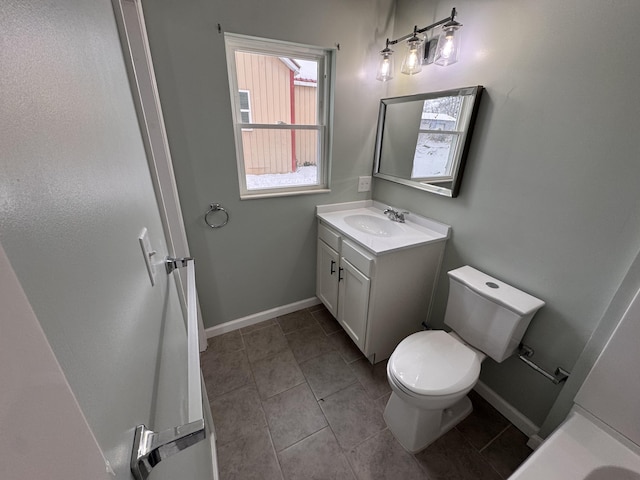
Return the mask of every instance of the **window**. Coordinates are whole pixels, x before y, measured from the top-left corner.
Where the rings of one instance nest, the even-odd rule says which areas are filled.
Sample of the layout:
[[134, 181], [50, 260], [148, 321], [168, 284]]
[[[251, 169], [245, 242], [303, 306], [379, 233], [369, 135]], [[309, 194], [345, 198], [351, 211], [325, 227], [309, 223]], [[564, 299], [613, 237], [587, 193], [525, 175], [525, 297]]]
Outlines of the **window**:
[[411, 175], [411, 179], [435, 183], [452, 182], [457, 164], [455, 159], [459, 157], [459, 151], [461, 147], [460, 139], [464, 134], [463, 129], [471, 113], [474, 99], [469, 95], [464, 96], [448, 96], [425, 100], [423, 105]]
[[251, 111], [250, 102], [249, 91], [245, 90], [239, 90], [239, 104], [241, 120], [242, 123], [251, 123]]
[[226, 47], [241, 198], [247, 198], [312, 193], [328, 189], [331, 137], [332, 86], [334, 55], [332, 50], [231, 34], [225, 34]]

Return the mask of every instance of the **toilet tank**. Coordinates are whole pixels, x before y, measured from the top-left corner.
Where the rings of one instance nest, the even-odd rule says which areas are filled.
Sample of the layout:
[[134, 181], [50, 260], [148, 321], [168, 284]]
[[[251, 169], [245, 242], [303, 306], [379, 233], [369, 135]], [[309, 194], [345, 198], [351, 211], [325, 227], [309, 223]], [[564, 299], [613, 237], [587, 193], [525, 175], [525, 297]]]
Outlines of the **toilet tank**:
[[541, 300], [504, 283], [469, 266], [465, 266], [448, 272], [450, 286], [445, 319], [445, 323], [466, 342], [500, 363], [515, 352], [533, 316], [545, 303]]

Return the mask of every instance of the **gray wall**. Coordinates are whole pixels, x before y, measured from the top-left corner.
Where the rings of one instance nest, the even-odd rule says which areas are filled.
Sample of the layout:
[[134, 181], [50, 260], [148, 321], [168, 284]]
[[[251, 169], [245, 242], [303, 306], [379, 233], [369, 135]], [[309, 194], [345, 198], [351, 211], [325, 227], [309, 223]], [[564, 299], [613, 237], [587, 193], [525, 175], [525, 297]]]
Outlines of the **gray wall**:
[[[394, 17], [389, 1], [318, 2], [194, 1], [187, 6], [175, 0], [145, 3], [145, 11], [190, 246], [199, 263], [199, 291], [207, 327], [313, 296], [315, 276], [314, 205], [368, 198], [356, 192], [356, 178], [370, 171], [378, 99], [384, 97], [480, 84], [486, 88], [460, 196], [451, 200], [375, 179], [373, 198], [443, 221], [453, 226], [431, 322], [441, 326], [448, 289], [444, 271], [468, 263], [544, 299], [548, 304], [535, 318], [524, 340], [537, 351], [535, 360], [548, 369], [560, 366], [571, 370], [610, 303], [640, 245], [640, 199], [636, 193], [640, 149], [633, 135], [640, 98], [633, 94], [640, 67], [634, 47], [639, 41], [640, 8], [632, 0], [605, 4], [596, 1], [536, 2], [497, 0], [490, 2], [456, 1], [464, 28], [460, 63], [447, 68], [431, 66], [415, 77], [397, 76], [388, 86], [372, 81], [378, 54], [394, 24], [396, 36], [449, 15], [453, 3], [398, 0]], [[334, 144], [331, 194], [260, 200], [239, 201], [223, 36], [217, 33], [217, 23], [226, 31], [333, 47], [339, 42]], [[486, 361], [481, 379], [536, 423], [541, 425], [561, 389], [513, 359], [499, 365]], [[202, 223], [202, 215], [212, 201], [222, 202], [231, 212], [230, 224], [213, 232]], [[623, 32], [621, 40], [611, 47], [612, 32]]]
[[176, 291], [162, 271], [152, 289], [137, 238], [145, 225], [160, 259], [166, 254], [167, 248], [124, 64], [119, 38], [110, 1], [41, 0], [8, 0], [0, 8], [2, 43], [0, 50], [0, 137], [2, 141], [0, 168], [0, 240], [71, 387], [107, 460], [122, 479], [130, 477], [129, 464], [134, 427], [141, 423], [154, 426], [155, 408], [163, 408], [155, 400], [159, 340], [167, 317], [183, 323]]
[[[374, 79], [373, 65], [390, 28], [391, 0], [270, 1], [238, 0], [232, 2], [220, 0], [204, 1], [158, 0], [143, 2], [154, 63], [168, 134], [190, 248], [198, 263], [198, 290], [205, 326], [208, 327], [315, 296], [316, 235], [314, 209], [316, 205], [370, 198], [370, 193], [357, 193], [357, 177], [371, 172], [378, 103], [385, 87]], [[225, 31], [333, 48], [338, 43], [333, 150], [331, 193], [240, 201], [223, 35], [217, 33], [218, 22]], [[213, 231], [203, 223], [203, 215], [211, 202], [220, 202], [230, 213], [230, 223], [223, 228]]]
[[[446, 251], [432, 323], [442, 325], [448, 289], [445, 271], [469, 263], [548, 302], [534, 318], [524, 340], [536, 350], [535, 360], [548, 369], [560, 366], [572, 371], [583, 348], [603, 316], [640, 246], [640, 198], [636, 184], [640, 174], [640, 147], [636, 138], [640, 97], [636, 94], [640, 63], [636, 48], [640, 41], [640, 5], [635, 1], [600, 2], [596, 0], [555, 2], [548, 0], [533, 2], [518, 0], [432, 2], [430, 10], [416, 0], [397, 0], [396, 36], [448, 15], [455, 4], [464, 27], [460, 62], [444, 69], [433, 65], [415, 77], [396, 78], [390, 85], [389, 96], [480, 84], [486, 86], [459, 198], [451, 199], [413, 190], [381, 180], [374, 180], [373, 199], [415, 211], [453, 226], [453, 234]], [[483, 365], [481, 379], [534, 422], [541, 425], [561, 388], [552, 384], [513, 358], [499, 365], [487, 360]], [[555, 411], [565, 411], [567, 399]]]
[[619, 323], [634, 297], [640, 288], [640, 251], [628, 271], [601, 320], [572, 369], [572, 373], [566, 384], [560, 393], [541, 427], [539, 434], [542, 438], [548, 436], [565, 418], [573, 405], [573, 400], [581, 386], [607, 342], [615, 328]]

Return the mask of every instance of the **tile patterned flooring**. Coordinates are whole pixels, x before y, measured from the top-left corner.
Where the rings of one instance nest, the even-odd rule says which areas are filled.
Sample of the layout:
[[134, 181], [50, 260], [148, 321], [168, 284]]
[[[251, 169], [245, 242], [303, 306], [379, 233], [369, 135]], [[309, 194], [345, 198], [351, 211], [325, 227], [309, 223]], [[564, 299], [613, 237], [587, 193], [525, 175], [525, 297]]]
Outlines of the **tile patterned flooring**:
[[526, 445], [527, 438], [477, 394], [470, 393], [475, 411], [456, 427], [422, 452], [412, 456], [404, 450], [386, 427], [382, 414], [391, 391], [386, 378], [386, 361], [371, 366], [340, 326], [324, 307], [319, 305], [209, 339], [209, 347], [200, 358], [217, 434], [220, 478], [224, 480], [317, 479], [359, 479], [498, 480], [507, 478], [531, 452]]

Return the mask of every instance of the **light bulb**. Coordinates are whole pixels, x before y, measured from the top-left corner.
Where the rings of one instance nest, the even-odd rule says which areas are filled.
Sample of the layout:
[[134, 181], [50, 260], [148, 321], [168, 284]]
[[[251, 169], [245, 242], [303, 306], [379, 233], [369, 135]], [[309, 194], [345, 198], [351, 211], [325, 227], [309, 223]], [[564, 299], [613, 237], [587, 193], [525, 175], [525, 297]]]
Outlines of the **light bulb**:
[[456, 22], [451, 24], [447, 24], [443, 27], [443, 31], [438, 40], [438, 44], [436, 48], [435, 64], [443, 66], [447, 66], [457, 62], [458, 58], [459, 44], [459, 36], [456, 32], [461, 26]]
[[416, 66], [418, 63], [418, 55], [417, 50], [416, 48], [412, 48], [409, 52], [407, 62], [407, 67], [412, 70], [416, 68]]
[[453, 36], [447, 38], [441, 53], [441, 55], [448, 60], [454, 51], [454, 45]]
[[380, 61], [377, 74], [376, 79], [380, 81], [385, 82], [393, 78], [393, 51], [387, 47], [380, 52], [382, 57]]
[[422, 64], [420, 52], [421, 51], [420, 46], [422, 42], [420, 39], [414, 36], [407, 41], [408, 50], [403, 60], [403, 63], [401, 69], [401, 73], [411, 75], [418, 73], [422, 70]]
[[388, 57], [382, 60], [380, 71], [382, 77], [386, 78], [389, 76], [390, 68], [390, 61]]

